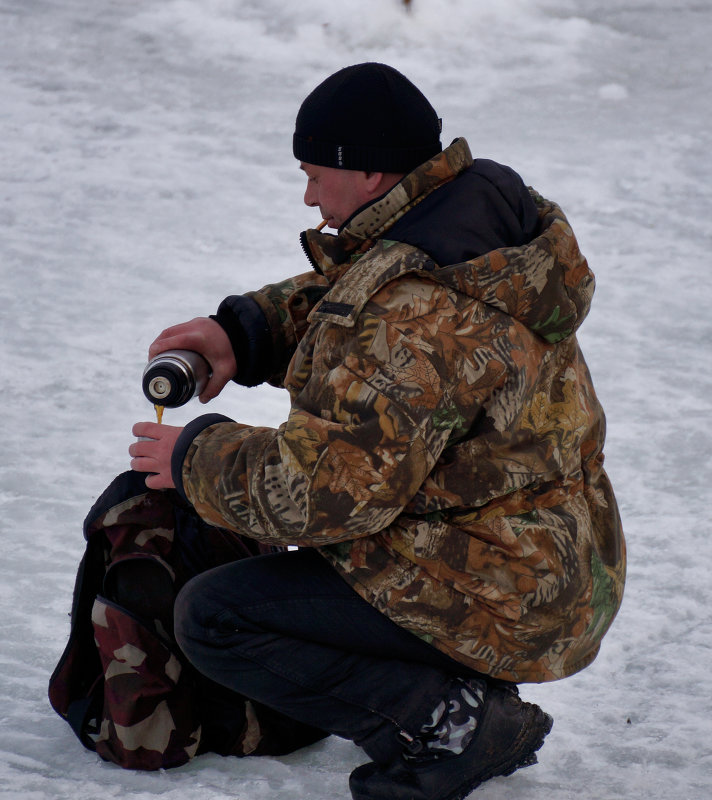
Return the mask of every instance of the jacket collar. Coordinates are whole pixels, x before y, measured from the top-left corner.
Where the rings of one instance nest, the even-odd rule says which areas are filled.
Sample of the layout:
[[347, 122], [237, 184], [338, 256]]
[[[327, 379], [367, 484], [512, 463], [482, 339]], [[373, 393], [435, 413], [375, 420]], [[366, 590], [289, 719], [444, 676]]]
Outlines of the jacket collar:
[[408, 174], [387, 193], [367, 206], [358, 210], [345, 224], [336, 235], [322, 233], [313, 228], [301, 233], [302, 245], [315, 270], [321, 273], [333, 284], [354, 260], [367, 251], [405, 214], [435, 190], [452, 180], [474, 162], [468, 144], [464, 138], [458, 138], [446, 149]]

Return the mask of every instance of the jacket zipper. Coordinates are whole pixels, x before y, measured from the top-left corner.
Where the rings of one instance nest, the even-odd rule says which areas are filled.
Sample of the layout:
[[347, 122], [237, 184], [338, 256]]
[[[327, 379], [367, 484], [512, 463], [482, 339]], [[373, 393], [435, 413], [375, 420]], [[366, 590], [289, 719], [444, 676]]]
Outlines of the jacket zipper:
[[300, 243], [303, 251], [311, 265], [314, 270], [319, 274], [323, 274], [322, 270], [319, 265], [314, 258], [309, 247], [307, 240], [307, 232], [303, 231], [300, 235]]

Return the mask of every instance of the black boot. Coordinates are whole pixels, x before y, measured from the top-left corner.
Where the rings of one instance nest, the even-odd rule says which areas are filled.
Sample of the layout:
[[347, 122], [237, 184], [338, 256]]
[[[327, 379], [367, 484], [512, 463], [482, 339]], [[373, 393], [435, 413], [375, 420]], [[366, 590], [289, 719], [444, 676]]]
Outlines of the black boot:
[[536, 752], [542, 745], [553, 724], [552, 718], [535, 705], [523, 702], [513, 689], [473, 680], [456, 682], [449, 696], [433, 713], [433, 717], [414, 738], [401, 734], [402, 754], [385, 768], [372, 763], [359, 766], [350, 776], [350, 787], [354, 800], [461, 800], [483, 782], [493, 777], [510, 774], [519, 768], [536, 763]]

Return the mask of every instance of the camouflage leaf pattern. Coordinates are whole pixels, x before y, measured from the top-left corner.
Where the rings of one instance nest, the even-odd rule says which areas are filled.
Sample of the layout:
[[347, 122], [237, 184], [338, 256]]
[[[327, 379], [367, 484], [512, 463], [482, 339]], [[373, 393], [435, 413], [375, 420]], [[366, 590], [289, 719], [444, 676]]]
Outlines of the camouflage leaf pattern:
[[285, 373], [297, 343], [308, 327], [308, 316], [315, 304], [320, 301], [329, 289], [328, 280], [312, 271], [280, 283], [266, 287], [259, 291], [247, 293], [259, 305], [272, 332], [273, 374], [269, 381], [273, 385], [282, 387]]
[[[220, 423], [204, 430], [193, 442], [183, 466], [183, 487], [203, 518], [264, 541], [316, 547], [363, 597], [395, 621], [471, 668], [514, 682], [555, 680], [577, 672], [592, 661], [622, 599], [625, 570], [625, 545], [615, 498], [602, 464], [606, 422], [575, 335], [590, 306], [595, 281], [560, 208], [532, 192], [539, 211], [539, 234], [526, 246], [497, 250], [469, 262], [439, 266], [420, 250], [386, 239], [389, 223], [471, 163], [468, 145], [460, 138], [437, 158], [423, 165], [378, 203], [359, 213], [337, 237], [309, 230], [302, 240], [331, 288], [310, 310], [307, 328], [282, 324], [279, 333], [294, 352], [284, 381], [291, 398], [290, 417], [277, 429], [248, 429], [236, 423]], [[261, 305], [276, 305], [292, 291], [289, 282], [261, 291]], [[298, 293], [306, 277], [292, 284]]]

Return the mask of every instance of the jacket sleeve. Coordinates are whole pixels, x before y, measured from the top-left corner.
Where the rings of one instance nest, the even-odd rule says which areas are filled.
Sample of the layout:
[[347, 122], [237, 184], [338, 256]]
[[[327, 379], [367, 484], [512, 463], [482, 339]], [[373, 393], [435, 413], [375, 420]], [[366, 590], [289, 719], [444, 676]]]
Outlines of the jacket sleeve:
[[236, 383], [245, 386], [255, 386], [268, 380], [273, 371], [272, 338], [267, 320], [262, 312], [260, 306], [251, 298], [242, 294], [226, 297], [220, 305], [215, 315], [211, 315], [211, 319], [217, 321], [228, 335], [236, 360], [237, 372], [233, 379]]
[[[361, 312], [354, 328], [322, 322], [309, 332], [309, 346], [301, 347], [297, 357], [307, 360], [311, 375], [294, 397], [288, 418], [278, 429], [246, 428], [236, 423], [219, 422], [203, 429], [187, 446], [180, 472], [181, 489], [204, 519], [263, 541], [304, 546], [321, 546], [370, 535], [390, 525], [419, 490], [451, 436], [461, 436], [479, 409], [482, 395], [492, 390], [494, 379], [479, 387], [468, 386], [466, 417], [454, 400], [458, 382], [456, 364], [424, 339], [438, 340], [436, 323], [448, 301], [444, 291], [436, 289], [417, 323], [399, 320], [374, 302]], [[502, 374], [496, 368], [489, 375]]]
[[239, 370], [233, 379], [240, 385], [254, 386], [266, 381], [277, 386], [282, 385], [287, 366], [302, 335], [307, 326], [307, 317], [313, 307], [328, 290], [329, 286], [325, 278], [312, 271], [277, 284], [268, 285], [257, 291], [228, 297], [221, 303], [216, 313], [210, 317], [218, 322], [229, 336]]

